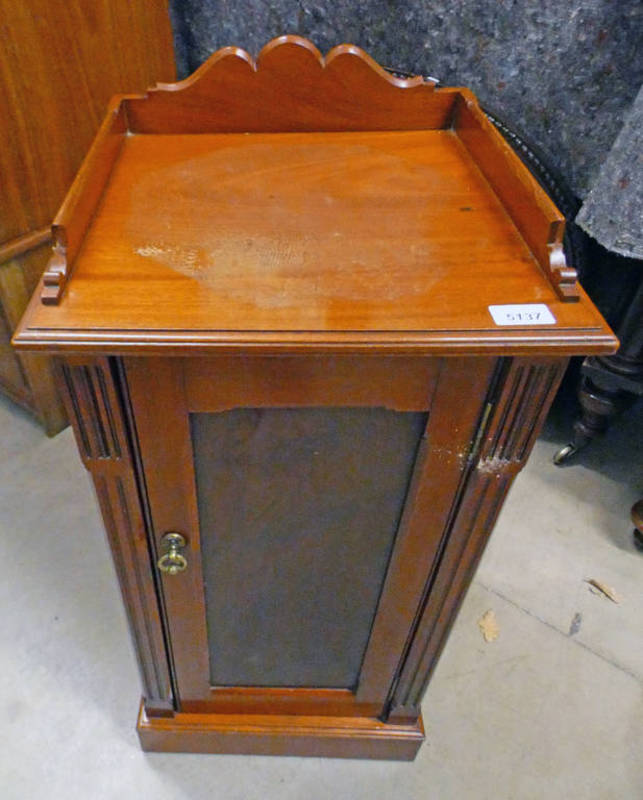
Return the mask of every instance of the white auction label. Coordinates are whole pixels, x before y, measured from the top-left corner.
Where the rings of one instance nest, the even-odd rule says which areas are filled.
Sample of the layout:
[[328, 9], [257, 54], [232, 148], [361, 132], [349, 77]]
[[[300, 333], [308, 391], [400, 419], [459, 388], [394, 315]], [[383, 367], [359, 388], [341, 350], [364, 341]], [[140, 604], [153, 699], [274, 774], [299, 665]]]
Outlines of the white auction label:
[[489, 311], [496, 325], [501, 326], [540, 325], [549, 325], [556, 324], [556, 320], [546, 304], [507, 304], [505, 305], [492, 305], [488, 306]]

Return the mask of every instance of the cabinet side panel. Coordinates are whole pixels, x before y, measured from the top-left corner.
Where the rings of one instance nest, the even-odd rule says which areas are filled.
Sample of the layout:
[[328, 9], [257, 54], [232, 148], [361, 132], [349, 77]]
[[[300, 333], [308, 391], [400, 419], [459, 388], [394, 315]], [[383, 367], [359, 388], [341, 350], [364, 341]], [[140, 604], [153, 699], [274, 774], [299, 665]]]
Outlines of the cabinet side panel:
[[487, 408], [479, 435], [480, 444], [474, 451], [444, 535], [444, 543], [438, 563], [427, 584], [424, 601], [406, 659], [399, 674], [389, 705], [389, 720], [413, 719], [418, 716], [422, 697], [476, 569], [505, 498], [515, 476], [524, 465], [546, 416], [567, 364], [565, 359], [516, 359], [500, 360], [497, 373], [487, 401]]
[[169, 667], [157, 597], [153, 579], [145, 523], [139, 495], [131, 446], [128, 436], [122, 397], [109, 358], [88, 359], [75, 357], [66, 360], [59, 365], [63, 398], [71, 421], [82, 461], [92, 476], [124, 602], [142, 679], [146, 711], [149, 715], [169, 713], [174, 710]]

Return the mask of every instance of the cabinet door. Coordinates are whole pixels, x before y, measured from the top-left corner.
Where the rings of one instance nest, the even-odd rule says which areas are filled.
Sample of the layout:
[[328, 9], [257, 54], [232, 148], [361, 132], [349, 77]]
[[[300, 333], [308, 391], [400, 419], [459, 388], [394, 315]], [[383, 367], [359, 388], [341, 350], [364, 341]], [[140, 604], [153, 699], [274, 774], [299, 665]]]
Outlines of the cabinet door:
[[156, 547], [155, 560], [163, 554], [165, 534], [178, 531], [185, 539], [186, 570], [175, 574], [159, 573], [179, 706], [184, 711], [379, 715], [383, 714], [434, 565], [484, 402], [492, 366], [491, 359], [441, 359], [409, 357], [250, 357], [130, 358], [125, 363]]

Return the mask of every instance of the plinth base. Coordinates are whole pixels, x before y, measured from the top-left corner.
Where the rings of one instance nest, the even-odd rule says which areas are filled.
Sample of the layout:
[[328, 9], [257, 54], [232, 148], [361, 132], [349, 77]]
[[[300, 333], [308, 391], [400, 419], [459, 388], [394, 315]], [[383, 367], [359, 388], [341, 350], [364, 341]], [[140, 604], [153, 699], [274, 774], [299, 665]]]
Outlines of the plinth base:
[[413, 760], [425, 738], [421, 715], [415, 724], [388, 724], [374, 718], [352, 717], [273, 715], [211, 714], [177, 713], [170, 717], [148, 717], [141, 703], [137, 726], [142, 749], [146, 751], [171, 752], [278, 755], [405, 760]]

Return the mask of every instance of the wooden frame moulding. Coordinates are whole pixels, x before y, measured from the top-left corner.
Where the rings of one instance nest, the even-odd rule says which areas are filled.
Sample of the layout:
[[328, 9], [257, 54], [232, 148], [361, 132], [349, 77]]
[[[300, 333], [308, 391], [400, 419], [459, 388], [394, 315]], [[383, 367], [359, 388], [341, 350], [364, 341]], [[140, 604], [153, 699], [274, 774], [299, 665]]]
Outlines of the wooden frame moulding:
[[565, 219], [529, 172], [515, 152], [486, 117], [474, 95], [466, 89], [461, 89], [455, 105], [454, 127], [461, 141], [501, 201], [561, 300], [568, 301], [579, 301], [576, 269], [567, 265], [563, 249], [563, 239], [565, 228]]
[[448, 516], [438, 554], [428, 575], [422, 603], [418, 611], [415, 629], [389, 699], [387, 720], [398, 723], [416, 720], [424, 692], [436, 666], [458, 612], [481, 558], [504, 500], [515, 478], [527, 461], [567, 366], [568, 359], [526, 358], [501, 358], [497, 360], [496, 373], [491, 385], [477, 436], [469, 457], [469, 467], [464, 473]]
[[172, 718], [150, 717], [141, 703], [137, 724], [137, 730], [143, 751], [274, 755], [311, 757], [388, 759], [410, 761], [414, 759], [425, 737], [421, 715], [413, 722], [386, 723], [372, 717], [337, 717], [258, 714], [191, 714], [177, 713]]
[[71, 269], [101, 197], [111, 171], [117, 159], [127, 131], [126, 112], [121, 96], [115, 96], [110, 102], [106, 116], [88, 153], [82, 164], [66, 197], [52, 224], [51, 235], [53, 241], [52, 254], [43, 275], [41, 302], [47, 305], [56, 305], [60, 300], [66, 284], [71, 274]]
[[123, 385], [117, 377], [117, 362], [105, 357], [69, 357], [58, 363], [62, 396], [71, 422], [82, 462], [92, 477], [117, 575], [140, 671], [146, 708], [149, 715], [168, 715], [174, 712], [174, 696], [161, 609], [155, 584], [155, 571], [151, 565], [142, 491], [137, 480], [135, 444], [129, 434]]

